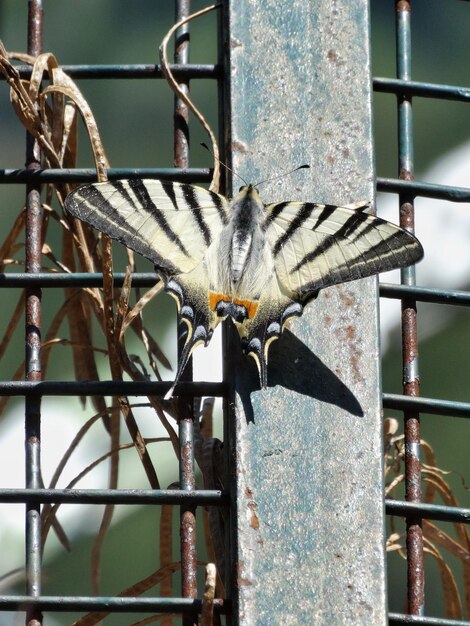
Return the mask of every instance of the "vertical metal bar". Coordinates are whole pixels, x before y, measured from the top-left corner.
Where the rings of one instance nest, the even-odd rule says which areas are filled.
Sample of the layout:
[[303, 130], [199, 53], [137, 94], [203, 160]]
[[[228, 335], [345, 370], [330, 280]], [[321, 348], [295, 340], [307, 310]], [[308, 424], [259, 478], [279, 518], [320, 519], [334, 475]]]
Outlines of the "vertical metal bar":
[[[409, 517], [406, 524], [408, 613], [414, 615], [422, 615], [424, 611], [424, 560], [421, 518]], [[402, 336], [403, 382], [404, 395], [419, 396], [419, 379], [416, 301], [410, 297], [402, 301]], [[410, 502], [420, 502], [422, 497], [421, 488], [420, 445], [420, 415], [414, 411], [404, 411], [405, 449], [405, 484], [406, 500]], [[399, 178], [405, 180], [414, 180], [413, 147], [413, 121], [411, 97], [400, 95], [398, 99], [399, 159]], [[402, 80], [411, 80], [411, 3], [407, 0], [396, 1], [397, 65], [397, 77]], [[400, 205], [400, 226], [414, 233], [414, 198], [401, 195], [399, 199]], [[415, 285], [415, 267], [402, 269], [402, 284]]]
[[[174, 127], [175, 131], [174, 136], [174, 163], [175, 167], [182, 168], [188, 167], [189, 163], [189, 132], [188, 123], [189, 113], [187, 105], [179, 98], [175, 97]], [[189, 62], [189, 32], [188, 25], [186, 24], [176, 31], [176, 38], [174, 59], [175, 63], [181, 64], [185, 64]], [[175, 17], [175, 21], [178, 22], [186, 17], [190, 15], [190, 4], [189, 0], [176, 0]], [[184, 81], [178, 84], [184, 93], [188, 94], [189, 90], [188, 81]]]
[[[243, 358], [235, 344], [230, 355], [235, 373], [231, 449], [234, 504], [232, 518], [235, 534], [233, 590], [234, 624], [371, 624], [383, 626], [387, 623], [385, 577], [381, 401], [376, 278], [325, 289], [283, 336], [269, 347], [268, 389], [259, 393], [255, 364]], [[229, 21], [228, 69], [230, 113], [229, 148], [232, 152], [234, 170], [250, 183], [308, 162], [311, 168], [262, 186], [263, 202], [298, 200], [339, 204], [374, 198], [374, 188], [369, 41], [369, 4], [366, 0], [263, 2], [232, 0], [228, 3]]]
[[[26, 288], [25, 330], [25, 377], [27, 381], [41, 381], [40, 349], [41, 345], [41, 290], [37, 288]], [[41, 488], [40, 441], [41, 399], [25, 396], [25, 444], [26, 488]], [[26, 201], [25, 269], [26, 273], [38, 273], [41, 268], [42, 227], [42, 211], [39, 186], [28, 185]], [[37, 596], [41, 594], [41, 533], [40, 504], [27, 504], [26, 509], [26, 589], [28, 595]], [[35, 57], [42, 52], [42, 27], [43, 15], [42, 0], [28, 0], [28, 53]], [[40, 153], [39, 146], [32, 136], [27, 133], [26, 144], [26, 167], [33, 170], [40, 168]], [[28, 610], [26, 618], [27, 626], [39, 626], [42, 622], [41, 612], [35, 610]]]
[[[196, 521], [195, 508], [186, 506], [181, 508], [180, 517], [181, 564], [182, 597], [197, 598], [197, 588]], [[185, 490], [191, 490], [195, 488], [194, 458], [194, 427], [192, 405], [187, 398], [180, 398], [178, 402], [180, 453], [180, 489]], [[189, 113], [187, 105], [180, 98], [175, 98], [174, 127], [174, 161], [175, 167], [186, 168], [189, 164], [189, 138], [188, 119]], [[183, 25], [176, 33], [175, 53], [174, 57], [175, 63], [182, 64], [189, 62], [189, 34], [188, 25]], [[190, 0], [177, 0], [175, 8], [175, 22], [179, 21], [190, 14]], [[192, 626], [198, 622], [197, 615], [183, 615], [182, 622], [184, 626]], [[192, 364], [190, 361], [185, 372], [185, 378], [192, 378]], [[188, 82], [183, 82], [178, 85], [186, 94], [189, 90]]]

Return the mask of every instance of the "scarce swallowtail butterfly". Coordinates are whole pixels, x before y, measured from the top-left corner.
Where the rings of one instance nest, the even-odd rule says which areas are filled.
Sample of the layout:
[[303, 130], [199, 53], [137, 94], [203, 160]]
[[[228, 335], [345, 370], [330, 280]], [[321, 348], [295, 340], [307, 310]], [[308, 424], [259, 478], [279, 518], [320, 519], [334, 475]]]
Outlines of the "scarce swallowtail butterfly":
[[165, 290], [177, 300], [179, 322], [187, 324], [187, 334], [176, 372], [175, 385], [194, 349], [199, 344], [208, 345], [215, 328], [221, 320], [231, 316], [239, 332], [244, 352], [252, 356], [257, 364], [262, 388], [267, 386], [267, 364], [269, 345], [280, 336], [288, 319], [301, 315], [304, 307], [323, 288], [412, 264], [423, 257], [423, 247], [412, 234], [391, 223], [366, 213], [369, 203], [340, 206], [307, 202], [283, 202], [264, 205], [255, 186], [245, 185], [231, 202], [218, 194], [193, 185], [153, 180], [132, 179], [80, 186], [68, 196], [64, 205], [70, 213], [150, 260], [164, 282]]

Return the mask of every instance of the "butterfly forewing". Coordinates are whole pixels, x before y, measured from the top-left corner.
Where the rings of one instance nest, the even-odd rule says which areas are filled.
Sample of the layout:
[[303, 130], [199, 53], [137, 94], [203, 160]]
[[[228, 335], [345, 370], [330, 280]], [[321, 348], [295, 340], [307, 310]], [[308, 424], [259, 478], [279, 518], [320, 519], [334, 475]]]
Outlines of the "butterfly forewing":
[[192, 270], [201, 262], [208, 247], [228, 221], [228, 203], [224, 197], [196, 186], [153, 180], [133, 179], [81, 186], [66, 198], [66, 208], [70, 213], [151, 260], [157, 268], [173, 274], [186, 273]]
[[270, 204], [266, 208], [266, 233], [273, 251], [276, 273], [285, 290], [293, 296], [297, 294], [301, 296], [335, 284], [361, 278], [394, 268], [403, 267], [419, 260], [423, 254], [421, 245], [414, 236], [395, 225], [357, 209], [307, 203], [293, 203]]

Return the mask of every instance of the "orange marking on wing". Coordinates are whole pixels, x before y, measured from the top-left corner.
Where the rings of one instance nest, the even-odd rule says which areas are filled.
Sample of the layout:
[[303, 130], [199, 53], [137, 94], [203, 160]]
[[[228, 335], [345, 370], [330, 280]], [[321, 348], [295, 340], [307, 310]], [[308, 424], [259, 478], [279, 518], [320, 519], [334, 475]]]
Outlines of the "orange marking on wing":
[[221, 293], [218, 293], [211, 291], [209, 293], [209, 306], [212, 311], [215, 311], [217, 304], [222, 301], [227, 302], [229, 302], [233, 299], [229, 296]]
[[259, 306], [259, 302], [257, 301], [242, 300], [238, 299], [234, 299], [234, 303], [242, 306], [246, 308], [248, 319], [253, 319], [255, 316]]

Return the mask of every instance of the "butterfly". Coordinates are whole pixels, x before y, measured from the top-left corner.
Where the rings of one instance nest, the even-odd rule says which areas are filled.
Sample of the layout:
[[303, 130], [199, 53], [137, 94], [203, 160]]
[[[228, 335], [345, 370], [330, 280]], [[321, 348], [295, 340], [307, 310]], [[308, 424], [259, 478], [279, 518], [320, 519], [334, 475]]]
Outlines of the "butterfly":
[[177, 301], [179, 322], [185, 325], [185, 342], [178, 363], [175, 382], [167, 397], [172, 393], [194, 348], [200, 344], [207, 345], [220, 321], [230, 317], [238, 330], [244, 352], [254, 358], [259, 372], [261, 387], [267, 387], [267, 367], [269, 347], [281, 334], [288, 320], [301, 315], [304, 308], [324, 288], [415, 263], [423, 257], [422, 245], [411, 233], [391, 223], [364, 212], [371, 206], [366, 201], [344, 206], [306, 202], [281, 202], [264, 205], [256, 186], [245, 184], [231, 201], [219, 194], [194, 185], [158, 180], [130, 179], [83, 185], [68, 195], [65, 202], [68, 212], [150, 260], [164, 283], [165, 290]]

